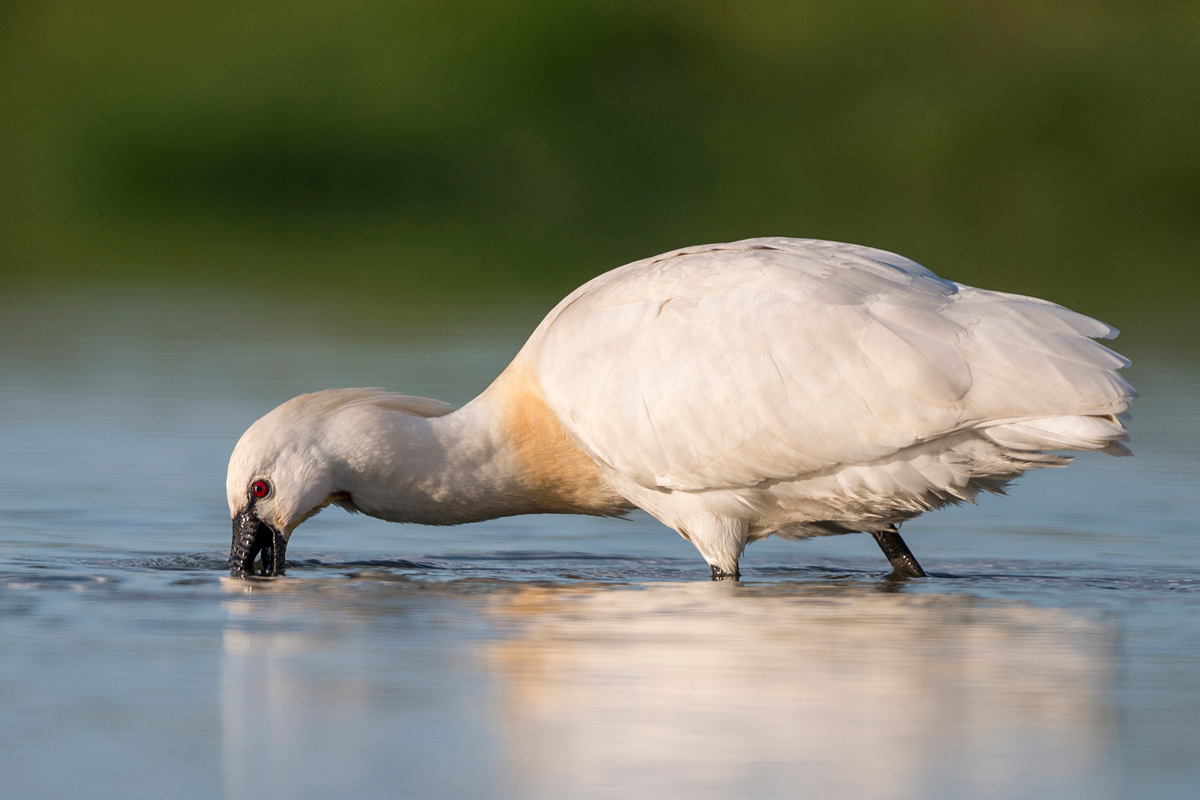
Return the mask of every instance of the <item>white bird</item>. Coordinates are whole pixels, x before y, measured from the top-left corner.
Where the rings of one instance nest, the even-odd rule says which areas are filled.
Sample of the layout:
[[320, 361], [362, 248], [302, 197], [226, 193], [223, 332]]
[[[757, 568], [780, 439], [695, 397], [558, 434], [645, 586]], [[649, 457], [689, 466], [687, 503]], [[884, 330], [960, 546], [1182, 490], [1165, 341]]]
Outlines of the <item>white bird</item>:
[[1116, 329], [1048, 301], [954, 284], [901, 256], [868, 247], [815, 240], [764, 238], [681, 249], [612, 270], [578, 288], [551, 310], [510, 364], [484, 392], [457, 411], [439, 401], [366, 389], [334, 389], [295, 397], [256, 421], [239, 440], [228, 463], [227, 498], [234, 526], [230, 565], [235, 575], [252, 572], [259, 551], [265, 575], [283, 571], [286, 545], [297, 525], [330, 503], [391, 521], [450, 525], [528, 512], [618, 515], [639, 506], [694, 544], [717, 578], [736, 577], [745, 545], [773, 534], [791, 539], [864, 531], [873, 534], [900, 577], [924, 575], [894, 526], [925, 511], [1000, 489], [1026, 470], [1069, 463], [1051, 451], [1091, 450], [1128, 455], [1125, 410], [1136, 393], [1117, 371], [1130, 362], [1092, 339], [1115, 337]]

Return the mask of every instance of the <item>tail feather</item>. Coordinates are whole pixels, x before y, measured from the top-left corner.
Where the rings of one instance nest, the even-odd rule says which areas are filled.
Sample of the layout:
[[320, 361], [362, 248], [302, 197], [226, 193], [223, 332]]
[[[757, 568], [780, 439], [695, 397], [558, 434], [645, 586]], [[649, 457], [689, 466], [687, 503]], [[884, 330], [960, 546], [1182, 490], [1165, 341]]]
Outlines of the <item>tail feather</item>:
[[1021, 451], [1070, 450], [1095, 450], [1114, 455], [1130, 455], [1130, 450], [1122, 444], [1130, 439], [1118, 415], [1090, 416], [1074, 415], [1037, 418], [999, 424], [986, 427], [981, 430], [989, 439], [1002, 446]]

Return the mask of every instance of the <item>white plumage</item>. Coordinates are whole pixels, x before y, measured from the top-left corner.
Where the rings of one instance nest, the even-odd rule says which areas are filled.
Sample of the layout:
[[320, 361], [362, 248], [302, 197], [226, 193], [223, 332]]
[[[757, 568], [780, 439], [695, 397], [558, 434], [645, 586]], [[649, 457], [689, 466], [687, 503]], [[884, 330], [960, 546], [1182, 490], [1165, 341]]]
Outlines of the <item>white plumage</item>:
[[[295, 398], [253, 424], [231, 457], [227, 488], [231, 514], [251, 513], [287, 539], [297, 524], [329, 501], [399, 522], [454, 523], [509, 514], [547, 511], [614, 514], [636, 505], [692, 540], [716, 573], [734, 575], [745, 543], [773, 534], [796, 538], [855, 531], [880, 532], [921, 512], [998, 488], [1027, 469], [1068, 463], [1047, 451], [1094, 450], [1125, 455], [1123, 413], [1135, 392], [1117, 372], [1129, 361], [1093, 340], [1117, 334], [1105, 324], [1046, 301], [955, 284], [896, 254], [860, 246], [812, 240], [773, 238], [687, 248], [620, 267], [581, 286], [547, 315], [509, 367], [484, 393], [457, 412], [425, 400], [362, 390], [332, 390]], [[257, 480], [267, 481], [271, 495], [258, 499], [249, 488]]]

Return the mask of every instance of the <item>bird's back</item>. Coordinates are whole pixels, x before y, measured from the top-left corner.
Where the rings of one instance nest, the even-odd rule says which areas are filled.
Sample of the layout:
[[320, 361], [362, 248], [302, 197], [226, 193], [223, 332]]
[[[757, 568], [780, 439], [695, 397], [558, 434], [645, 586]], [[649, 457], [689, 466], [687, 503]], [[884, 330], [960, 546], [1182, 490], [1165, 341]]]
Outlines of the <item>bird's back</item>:
[[[756, 239], [733, 243], [689, 248], [620, 267], [589, 282], [559, 304], [533, 335], [521, 357], [534, 364], [547, 404], [585, 453], [631, 484], [652, 491], [738, 491], [835, 477], [843, 470], [915, 459], [958, 437], [1015, 459], [1009, 472], [1056, 461], [1039, 451], [1069, 449], [1123, 450], [1124, 431], [1117, 418], [1135, 393], [1117, 371], [1129, 362], [1094, 340], [1116, 335], [1109, 326], [1049, 302], [954, 284], [901, 256], [865, 247], [811, 240]], [[962, 489], [966, 495], [1012, 476], [996, 474]], [[945, 483], [943, 462], [915, 483]]]

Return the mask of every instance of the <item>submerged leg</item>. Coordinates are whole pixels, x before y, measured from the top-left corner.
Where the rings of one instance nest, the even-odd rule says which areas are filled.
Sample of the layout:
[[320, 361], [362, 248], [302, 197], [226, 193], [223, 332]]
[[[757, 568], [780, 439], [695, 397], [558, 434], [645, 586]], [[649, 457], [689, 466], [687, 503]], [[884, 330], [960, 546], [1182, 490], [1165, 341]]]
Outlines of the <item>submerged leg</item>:
[[731, 573], [714, 564], [710, 564], [713, 581], [732, 580], [740, 580], [740, 572], [736, 570]]
[[738, 561], [747, 543], [748, 523], [744, 520], [716, 514], [701, 514], [677, 524], [676, 530], [694, 545], [710, 566], [713, 580], [737, 580], [740, 576]]
[[894, 570], [893, 575], [898, 578], [903, 579], [927, 576], [900, 535], [895, 525], [890, 525], [887, 529], [870, 532], [891, 564]]

